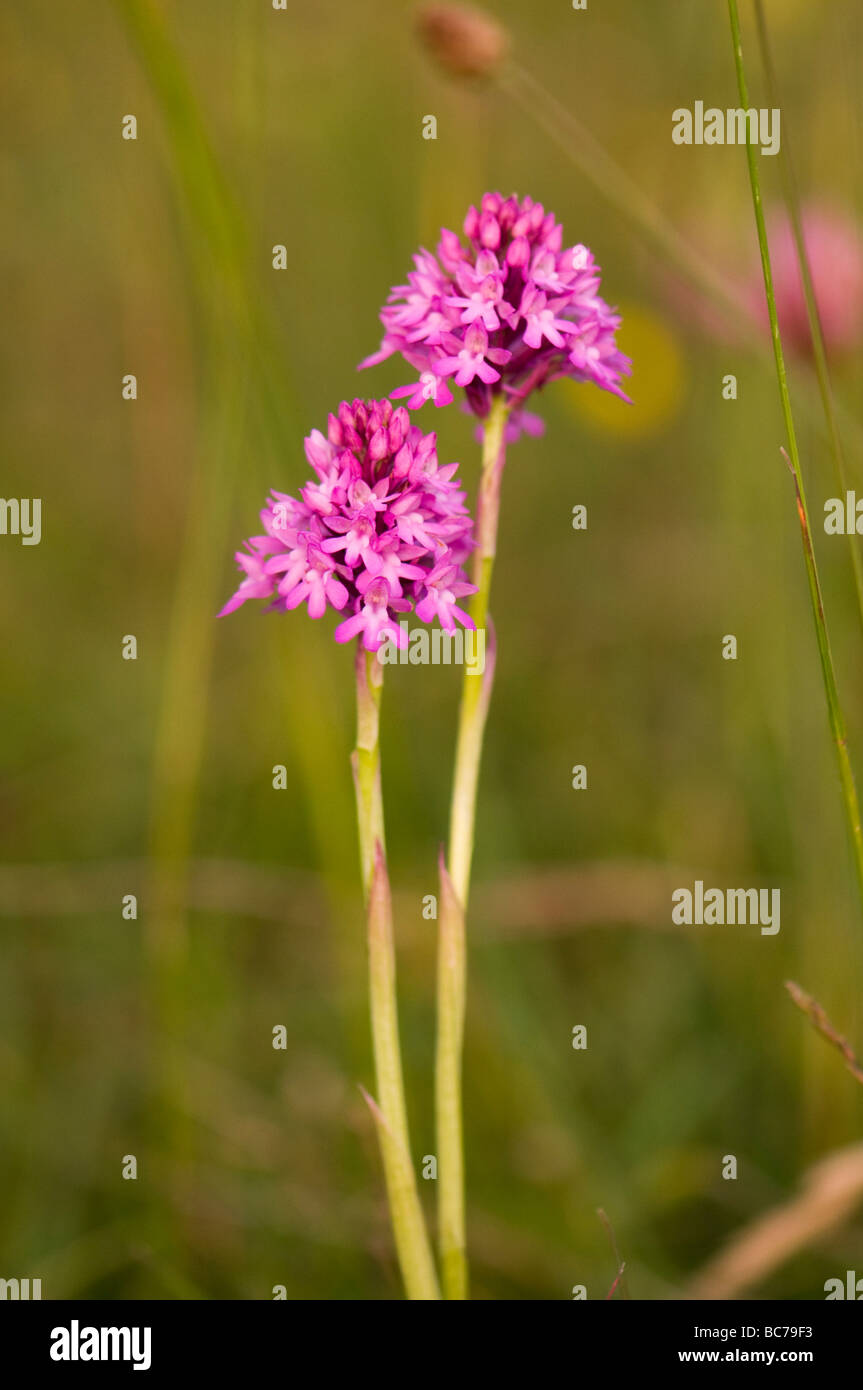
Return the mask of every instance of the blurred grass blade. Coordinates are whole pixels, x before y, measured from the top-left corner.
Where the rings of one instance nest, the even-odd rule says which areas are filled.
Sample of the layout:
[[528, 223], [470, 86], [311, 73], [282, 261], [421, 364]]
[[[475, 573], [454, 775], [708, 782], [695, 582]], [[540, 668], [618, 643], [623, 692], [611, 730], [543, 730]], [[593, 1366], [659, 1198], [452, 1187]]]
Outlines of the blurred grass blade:
[[[528, 118], [538, 124], [580, 174], [593, 185], [624, 222], [634, 227], [674, 272], [683, 275], [688, 282], [724, 313], [729, 325], [746, 330], [751, 346], [759, 351], [759, 360], [769, 360], [769, 349], [762, 351], [760, 324], [743, 294], [714, 268], [710, 261], [682, 234], [654, 200], [579, 119], [527, 69], [510, 61], [494, 79], [499, 90], [516, 103]], [[834, 413], [841, 416], [858, 443], [863, 443], [863, 425], [847, 407], [834, 402]], [[814, 404], [808, 391], [803, 403], [809, 416], [813, 411]]]
[[853, 1216], [863, 1197], [863, 1144], [854, 1144], [832, 1152], [804, 1172], [799, 1194], [759, 1215], [730, 1237], [726, 1245], [697, 1272], [684, 1293], [688, 1299], [720, 1301], [738, 1298], [747, 1290], [754, 1288], [801, 1251], [818, 1242]]
[[248, 237], [243, 218], [213, 150], [195, 96], [161, 10], [148, 0], [113, 0], [151, 88], [164, 125], [185, 240], [185, 248], [200, 336], [206, 347], [200, 401], [199, 447], [186, 494], [187, 519], [163, 661], [164, 671], [151, 778], [151, 879], [145, 916], [154, 1040], [155, 1124], [180, 1165], [190, 1159], [191, 1137], [182, 1062], [186, 1014], [188, 947], [186, 919], [187, 877], [205, 740], [220, 580], [228, 553], [234, 495], [251, 406], [256, 404], [278, 455], [295, 432], [290, 396], [283, 382], [273, 383], [274, 364], [279, 360], [249, 272]]
[[[747, 126], [747, 160], [780, 397], [790, 452], [789, 464], [794, 478], [807, 575], [831, 730], [836, 754], [849, 839], [854, 862], [860, 902], [863, 908], [863, 845], [858, 798], [848, 751], [846, 726], [838, 691], [812, 537], [776, 305], [769, 248], [763, 209], [756, 151]], [[729, 15], [740, 99], [744, 109], [749, 107], [737, 0], [728, 0]]]
[[524, 68], [512, 62], [497, 79], [501, 89], [514, 99], [546, 132], [585, 178], [593, 184], [625, 222], [634, 223], [663, 257], [716, 304], [731, 314], [734, 320], [751, 319], [751, 310], [742, 295], [722, 277], [696, 247], [684, 238], [658, 205], [580, 120]]
[[[805, 238], [800, 201], [792, 155], [788, 147], [788, 122], [783, 110], [783, 130], [779, 158], [789, 216], [801, 277], [817, 378], [840, 492], [844, 496], [848, 490], [845, 460], [823, 332]], [[763, 0], [754, 0], [757, 28], [765, 75], [768, 106], [773, 109], [781, 108], [767, 25]], [[848, 531], [848, 541], [860, 621], [863, 628], [863, 559], [856, 531]]]

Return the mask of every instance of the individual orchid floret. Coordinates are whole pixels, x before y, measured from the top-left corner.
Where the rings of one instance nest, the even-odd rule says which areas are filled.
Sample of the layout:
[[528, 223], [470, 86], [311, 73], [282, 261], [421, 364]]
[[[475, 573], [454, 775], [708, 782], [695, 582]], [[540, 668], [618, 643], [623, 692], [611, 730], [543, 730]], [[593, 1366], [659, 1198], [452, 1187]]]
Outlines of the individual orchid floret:
[[615, 334], [621, 319], [599, 295], [600, 273], [588, 248], [580, 244], [563, 249], [562, 227], [533, 200], [488, 193], [464, 220], [465, 243], [453, 232], [443, 228], [435, 256], [423, 248], [416, 256], [406, 284], [395, 287], [380, 315], [386, 332], [379, 350], [360, 364], [361, 368], [378, 364], [397, 352], [419, 372], [419, 380], [394, 390], [394, 398], [408, 397], [408, 409], [418, 409], [431, 400], [438, 407], [452, 402], [448, 381], [464, 389], [470, 410], [484, 420], [495, 397], [504, 395], [517, 422], [523, 402], [532, 392], [561, 377], [590, 382], [628, 401], [620, 380], [631, 371], [631, 361], [616, 347]]
[[466, 627], [473, 628], [474, 624], [468, 614], [457, 605], [456, 599], [475, 591], [476, 586], [466, 582], [459, 568], [445, 559], [426, 577], [424, 596], [417, 605], [416, 613], [423, 621], [430, 622], [437, 616], [442, 627], [451, 632], [455, 629], [455, 617]]
[[512, 355], [507, 351], [490, 347], [488, 335], [482, 324], [472, 323], [466, 331], [463, 342], [453, 334], [445, 340], [444, 347], [450, 349], [449, 356], [446, 352], [435, 361], [433, 369], [437, 375], [444, 377], [455, 374], [455, 383], [460, 386], [469, 386], [478, 376], [481, 382], [488, 384], [499, 381], [502, 375], [490, 363], [503, 366]]
[[240, 569], [244, 571], [246, 576], [235, 593], [222, 610], [219, 616], [226, 615], [241, 606], [247, 599], [269, 597], [273, 591], [273, 580], [266, 564], [266, 557], [278, 546], [269, 536], [253, 538], [246, 543], [247, 552], [237, 552], [235, 557]]
[[409, 411], [388, 401], [355, 401], [342, 404], [330, 418], [326, 436], [315, 429], [305, 441], [305, 453], [317, 477], [302, 487], [299, 498], [275, 491], [261, 514], [264, 535], [253, 537], [235, 558], [245, 577], [221, 614], [232, 612], [248, 599], [270, 599], [270, 607], [287, 611], [306, 604], [311, 618], [321, 618], [329, 607], [343, 615], [334, 635], [340, 643], [359, 636], [367, 650], [374, 651], [388, 638], [400, 647], [407, 639], [395, 616], [415, 610], [421, 621], [438, 620], [451, 631], [455, 619], [472, 628], [473, 622], [455, 600], [476, 590], [461, 568], [473, 546], [472, 525], [456, 476], [457, 464], [439, 465], [435, 437], [411, 425]]
[[418, 383], [411, 383], [393, 390], [389, 395], [394, 399], [410, 397], [406, 404], [409, 409], [417, 409], [430, 400], [437, 406], [449, 405], [454, 399], [453, 394], [442, 377], [438, 377], [432, 372], [423, 372]]
[[336, 641], [345, 642], [361, 634], [365, 650], [376, 651], [383, 641], [388, 639], [400, 647], [407, 643], [406, 633], [393, 620], [390, 610], [405, 612], [411, 610], [410, 602], [395, 597], [388, 582], [379, 575], [372, 580], [361, 599], [358, 612], [340, 624], [335, 630]]

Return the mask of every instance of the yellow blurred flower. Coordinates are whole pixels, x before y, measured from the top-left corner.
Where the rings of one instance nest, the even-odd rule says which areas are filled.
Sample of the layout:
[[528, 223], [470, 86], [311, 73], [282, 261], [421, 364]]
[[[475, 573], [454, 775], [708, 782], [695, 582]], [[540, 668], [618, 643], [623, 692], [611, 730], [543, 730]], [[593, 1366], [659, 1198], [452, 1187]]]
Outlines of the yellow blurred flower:
[[626, 383], [626, 389], [635, 404], [628, 405], [606, 392], [585, 390], [583, 384], [563, 380], [560, 388], [570, 409], [577, 418], [599, 433], [615, 435], [622, 438], [641, 439], [663, 431], [677, 415], [683, 398], [684, 377], [683, 358], [678, 341], [668, 324], [653, 311], [642, 305], [623, 304], [618, 307], [624, 321], [617, 334], [618, 347], [634, 361], [632, 375]]

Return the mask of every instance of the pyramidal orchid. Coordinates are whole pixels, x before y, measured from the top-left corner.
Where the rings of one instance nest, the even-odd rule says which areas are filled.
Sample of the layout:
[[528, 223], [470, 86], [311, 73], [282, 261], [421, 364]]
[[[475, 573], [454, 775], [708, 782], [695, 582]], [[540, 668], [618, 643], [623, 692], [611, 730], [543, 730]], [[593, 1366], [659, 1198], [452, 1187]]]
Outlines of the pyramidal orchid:
[[326, 437], [316, 429], [305, 440], [306, 457], [316, 476], [301, 489], [299, 498], [274, 491], [260, 515], [264, 534], [252, 537], [235, 557], [245, 578], [221, 612], [227, 615], [249, 599], [269, 599], [271, 609], [290, 610], [306, 604], [310, 618], [321, 618], [330, 607], [343, 617], [334, 634], [339, 643], [359, 636], [366, 651], [375, 652], [386, 639], [401, 647], [408, 639], [396, 616], [413, 610], [426, 623], [437, 617], [444, 628], [452, 631], [456, 621], [471, 627], [474, 623], [456, 601], [474, 590], [461, 567], [472, 547], [472, 523], [455, 476], [458, 464], [438, 464], [435, 436], [412, 425], [406, 408], [394, 408], [391, 402], [353, 400], [329, 417]]
[[367, 908], [370, 1004], [377, 1098], [367, 1097], [378, 1131], [394, 1237], [406, 1290], [410, 1299], [438, 1299], [440, 1293], [411, 1156], [399, 1039], [392, 912], [386, 857], [380, 766], [379, 721], [383, 674], [379, 651], [385, 641], [401, 647], [409, 640], [396, 618], [407, 611], [452, 631], [457, 623], [474, 626], [458, 600], [475, 591], [461, 567], [473, 548], [472, 523], [456, 476], [457, 464], [438, 463], [435, 437], [412, 425], [408, 411], [387, 400], [343, 402], [329, 419], [326, 435], [315, 429], [305, 441], [305, 452], [315, 476], [294, 496], [274, 490], [261, 514], [263, 534], [252, 537], [236, 558], [244, 578], [221, 613], [228, 614], [250, 599], [267, 600], [270, 610], [287, 611], [305, 606], [315, 620], [331, 609], [341, 618], [333, 634], [340, 644], [356, 639], [357, 738], [352, 760], [357, 809], [363, 886]]
[[359, 364], [368, 368], [398, 353], [419, 373], [418, 379], [391, 392], [393, 398], [406, 397], [412, 410], [430, 401], [440, 407], [453, 401], [452, 385], [464, 388], [468, 407], [481, 419], [487, 418], [496, 399], [504, 400], [517, 426], [518, 411], [528, 395], [560, 377], [589, 382], [628, 400], [619, 382], [632, 365], [614, 341], [620, 318], [599, 294], [600, 272], [589, 249], [581, 243], [564, 248], [562, 226], [538, 202], [487, 192], [478, 208], [471, 206], [464, 221], [465, 243], [453, 232], [443, 228], [436, 255], [421, 248], [404, 285], [394, 287], [380, 315], [385, 331], [379, 350]]
[[442, 867], [438, 954], [438, 1025], [436, 1080], [439, 1239], [445, 1298], [467, 1298], [467, 1276], [461, 1102], [461, 1062], [465, 996], [464, 918], [468, 901], [481, 753], [495, 667], [495, 646], [488, 612], [506, 447], [522, 433], [542, 433], [542, 421], [524, 409], [527, 400], [551, 382], [563, 378], [594, 385], [629, 402], [620, 382], [632, 366], [615, 342], [621, 319], [600, 295], [600, 271], [590, 250], [584, 244], [564, 245], [562, 226], [534, 200], [490, 192], [468, 210], [463, 226], [464, 239], [443, 228], [435, 254], [420, 248], [405, 284], [394, 287], [380, 315], [385, 331], [379, 350], [359, 364], [368, 368], [399, 354], [418, 376], [390, 393], [414, 411], [428, 403], [445, 407], [463, 389], [465, 407], [479, 419], [483, 444], [472, 571], [471, 617], [478, 630], [488, 627], [483, 681], [465, 675], [460, 711], [446, 862]]

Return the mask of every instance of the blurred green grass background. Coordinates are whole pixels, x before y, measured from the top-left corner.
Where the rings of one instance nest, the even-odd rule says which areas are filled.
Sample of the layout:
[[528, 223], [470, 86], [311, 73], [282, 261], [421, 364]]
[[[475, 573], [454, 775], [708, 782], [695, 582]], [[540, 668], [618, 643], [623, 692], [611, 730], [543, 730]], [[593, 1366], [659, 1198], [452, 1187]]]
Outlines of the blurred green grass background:
[[[43, 498], [42, 544], [0, 539], [2, 817], [0, 1023], [0, 1275], [43, 1278], [43, 1297], [268, 1298], [283, 1284], [290, 1299], [398, 1297], [374, 1135], [356, 1083], [370, 1084], [364, 950], [348, 757], [354, 735], [350, 654], [302, 616], [213, 616], [235, 586], [232, 553], [253, 530], [268, 487], [295, 490], [308, 476], [301, 440], [343, 396], [383, 393], [411, 377], [395, 360], [358, 377], [355, 364], [379, 342], [378, 308], [419, 243], [429, 245], [489, 188], [532, 194], [596, 251], [606, 297], [623, 308], [635, 406], [594, 411], [582, 388], [552, 387], [540, 401], [547, 434], [511, 448], [493, 600], [500, 656], [481, 787], [466, 1048], [466, 1137], [475, 1298], [604, 1297], [617, 1270], [597, 1206], [612, 1218], [633, 1297], [675, 1298], [731, 1232], [792, 1194], [809, 1163], [860, 1136], [863, 1096], [788, 1001], [781, 982], [794, 976], [860, 1044], [863, 954], [827, 724], [775, 383], [752, 344], [702, 332], [662, 266], [527, 115], [493, 89], [455, 85], [417, 47], [411, 6], [377, 0], [365, 6], [130, 0], [66, 9], [38, 1], [3, 13], [3, 495]], [[730, 275], [754, 263], [755, 246], [743, 150], [672, 145], [671, 110], [695, 102], [737, 105], [725, 4], [618, 0], [576, 14], [562, 0], [529, 10], [508, 0], [488, 8], [512, 30], [516, 57], [596, 134], [681, 228]], [[403, 1041], [416, 1158], [431, 1153], [434, 925], [421, 918], [446, 823], [459, 673], [447, 669], [392, 667], [384, 695], [384, 779], [399, 938]], [[767, 5], [802, 190], [861, 215], [860, 10], [855, 0]], [[845, 545], [815, 535], [856, 769], [863, 769], [863, 651]], [[670, 891], [694, 881], [782, 887], [782, 932], [670, 928]], [[760, 1283], [756, 1295], [810, 1299], [862, 1257], [860, 1214]], [[813, 518], [836, 489], [820, 417], [797, 409]], [[426, 409], [421, 418], [474, 489], [479, 453], [466, 415]], [[842, 406], [860, 411], [861, 355], [836, 364]], [[748, 12], [750, 78], [760, 106], [761, 76]], [[794, 363], [791, 391], [811, 399], [809, 367]], [[847, 435], [852, 484], [862, 485], [857, 432]], [[589, 791], [570, 789], [572, 764], [588, 765]], [[769, 197], [780, 200], [778, 169], [761, 161]], [[588, 505], [588, 532], [572, 532], [573, 504]], [[737, 634], [738, 662], [721, 660], [721, 637]], [[724, 373], [738, 375], [739, 400], [721, 399]], [[138, 401], [121, 400], [121, 377], [137, 375]], [[124, 114], [137, 115], [138, 141], [119, 138]], [[738, 1155], [739, 1180], [721, 1180], [726, 1153]], [[138, 637], [138, 661], [120, 659], [126, 633]], [[289, 791], [272, 790], [272, 767], [287, 766]], [[126, 893], [138, 894], [138, 921], [121, 918]], [[137, 1155], [138, 1181], [121, 1179], [125, 1154]], [[438, 140], [420, 138], [425, 114], [437, 115]], [[569, 1044], [576, 1023], [589, 1029], [585, 1053]], [[289, 270], [271, 269], [276, 243], [287, 246]], [[287, 1050], [272, 1049], [274, 1025], [287, 1027]]]

